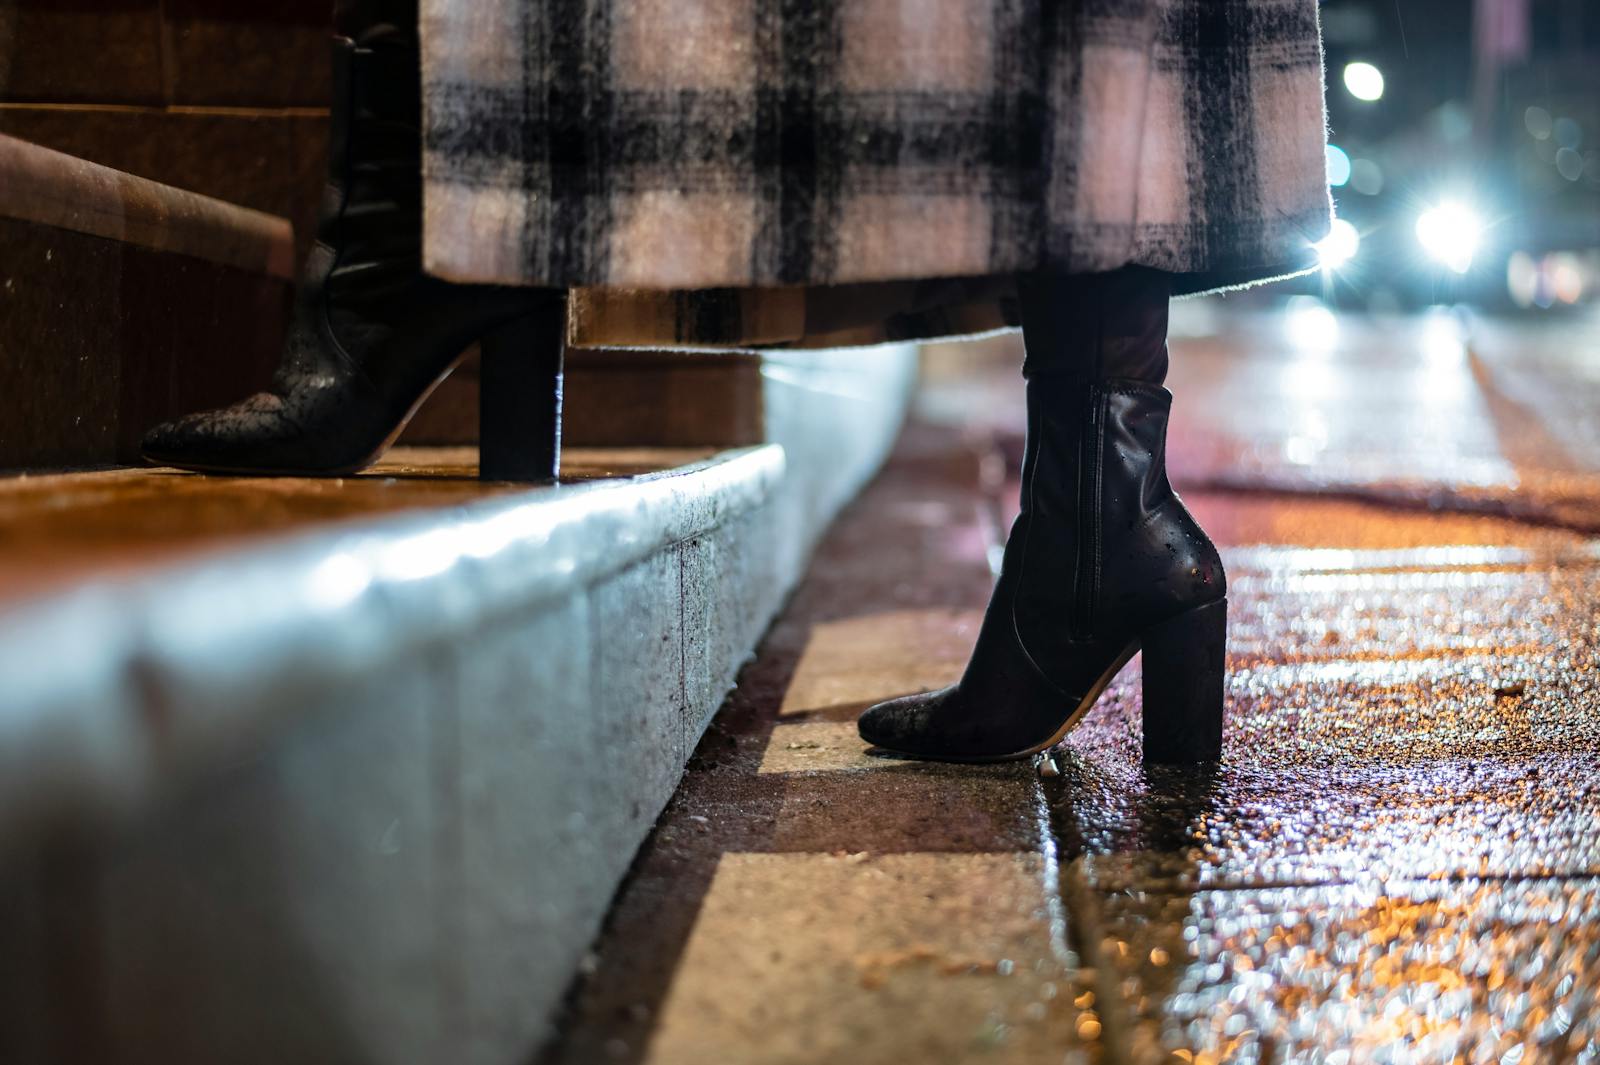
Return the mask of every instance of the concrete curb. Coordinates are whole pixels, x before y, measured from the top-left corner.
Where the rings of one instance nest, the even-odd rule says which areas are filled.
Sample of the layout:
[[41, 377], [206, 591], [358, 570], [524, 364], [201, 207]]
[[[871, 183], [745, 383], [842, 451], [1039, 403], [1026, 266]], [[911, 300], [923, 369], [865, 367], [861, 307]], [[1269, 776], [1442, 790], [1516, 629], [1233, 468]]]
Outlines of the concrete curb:
[[0, 616], [0, 816], [0, 842], [65, 817], [136, 817], [159, 792], [178, 791], [202, 767], [255, 745], [319, 691], [354, 683], [397, 659], [467, 635], [508, 612], [537, 606], [603, 580], [667, 546], [709, 532], [766, 502], [785, 475], [784, 449], [767, 444], [666, 473], [617, 482], [564, 486], [461, 507], [340, 526], [158, 570], [123, 584], [97, 585]]
[[535, 1053], [621, 882], [718, 705], [803, 570], [818, 536], [879, 466], [896, 435], [916, 369], [914, 347], [813, 355], [762, 377], [769, 442], [661, 475], [513, 495], [457, 507], [334, 527], [17, 608], [0, 626], [0, 932], [0, 1061], [272, 1064], [288, 1061], [511, 1065]]

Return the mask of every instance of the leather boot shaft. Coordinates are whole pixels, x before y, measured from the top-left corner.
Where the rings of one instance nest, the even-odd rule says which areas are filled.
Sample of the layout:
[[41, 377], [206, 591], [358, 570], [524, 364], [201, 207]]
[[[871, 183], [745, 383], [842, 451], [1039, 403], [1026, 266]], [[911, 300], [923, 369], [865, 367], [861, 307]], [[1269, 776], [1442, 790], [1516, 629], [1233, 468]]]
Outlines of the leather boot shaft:
[[1167, 281], [1157, 272], [1132, 268], [1107, 274], [1070, 277], [1035, 273], [1022, 283], [1025, 314], [1028, 433], [1023, 470], [1021, 511], [1013, 537], [1020, 558], [1012, 614], [1028, 652], [1042, 662], [1062, 657], [1073, 643], [1118, 637], [1158, 619], [1219, 599], [1226, 593], [1223, 569], [1215, 548], [1172, 490], [1166, 474], [1165, 445], [1172, 396], [1160, 385], [1166, 374]]
[[1127, 381], [1082, 383], [1054, 375], [1028, 381], [1031, 475], [1023, 484], [1022, 507], [1009, 548], [1019, 554], [1012, 610], [1019, 638], [1037, 663], [1062, 659], [1077, 642], [1120, 638], [1153, 622], [1224, 597], [1226, 580], [1218, 552], [1170, 487], [1165, 470], [1165, 441], [1172, 396], [1162, 387]]
[[330, 118], [328, 178], [319, 217], [318, 240], [339, 249], [342, 264], [372, 264], [399, 259], [411, 266], [420, 262], [422, 222], [420, 55], [416, 40], [381, 24], [354, 39], [335, 36], [331, 44], [334, 95]]

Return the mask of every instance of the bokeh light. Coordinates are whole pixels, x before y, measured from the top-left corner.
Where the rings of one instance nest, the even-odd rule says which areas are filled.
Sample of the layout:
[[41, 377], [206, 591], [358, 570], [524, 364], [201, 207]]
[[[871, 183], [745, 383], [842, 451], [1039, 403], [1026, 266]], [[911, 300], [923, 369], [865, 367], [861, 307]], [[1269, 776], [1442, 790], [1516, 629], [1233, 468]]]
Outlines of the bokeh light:
[[1339, 187], [1343, 186], [1350, 180], [1352, 169], [1351, 159], [1343, 149], [1329, 142], [1325, 147], [1328, 182], [1330, 186]]
[[1562, 147], [1555, 155], [1555, 165], [1558, 172], [1563, 178], [1569, 181], [1576, 181], [1582, 175], [1584, 167], [1583, 157], [1574, 149], [1570, 147]]
[[1339, 322], [1336, 313], [1321, 301], [1311, 296], [1300, 294], [1290, 298], [1285, 309], [1284, 324], [1285, 330], [1292, 345], [1302, 353], [1325, 353], [1331, 351], [1337, 344], [1339, 336]]
[[1384, 93], [1385, 84], [1383, 75], [1377, 67], [1367, 62], [1353, 62], [1346, 65], [1343, 71], [1343, 82], [1350, 94], [1360, 100], [1370, 102], [1380, 99]]
[[1317, 251], [1321, 267], [1325, 270], [1334, 270], [1348, 262], [1356, 255], [1360, 244], [1360, 236], [1355, 226], [1345, 219], [1334, 219], [1328, 235], [1314, 245]]
[[1576, 304], [1583, 296], [1583, 272], [1577, 256], [1566, 252], [1557, 252], [1547, 257], [1549, 279], [1552, 293], [1558, 301], [1569, 304]]
[[1507, 267], [1507, 284], [1508, 292], [1512, 300], [1518, 307], [1527, 308], [1534, 305], [1539, 296], [1539, 271], [1531, 256], [1520, 250], [1515, 252], [1509, 257]]
[[1483, 228], [1481, 217], [1470, 208], [1458, 202], [1442, 203], [1423, 212], [1416, 222], [1415, 233], [1419, 243], [1429, 256], [1457, 273], [1465, 273], [1470, 267], [1478, 246]]
[[1375, 196], [1381, 192], [1384, 186], [1384, 176], [1379, 164], [1369, 159], [1359, 158], [1352, 161], [1351, 168], [1350, 187], [1363, 195]]

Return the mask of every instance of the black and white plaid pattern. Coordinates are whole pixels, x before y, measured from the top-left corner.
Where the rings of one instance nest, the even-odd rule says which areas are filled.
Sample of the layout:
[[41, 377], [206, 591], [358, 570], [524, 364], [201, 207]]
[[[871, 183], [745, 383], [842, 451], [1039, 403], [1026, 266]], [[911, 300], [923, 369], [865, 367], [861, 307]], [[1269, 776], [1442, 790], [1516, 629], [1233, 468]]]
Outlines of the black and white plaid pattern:
[[455, 280], [660, 290], [805, 285], [1013, 273], [1047, 263], [1078, 272], [1136, 263], [1192, 276], [1190, 290], [1303, 269], [1329, 221], [1317, 0], [423, 0], [427, 263], [432, 271]]

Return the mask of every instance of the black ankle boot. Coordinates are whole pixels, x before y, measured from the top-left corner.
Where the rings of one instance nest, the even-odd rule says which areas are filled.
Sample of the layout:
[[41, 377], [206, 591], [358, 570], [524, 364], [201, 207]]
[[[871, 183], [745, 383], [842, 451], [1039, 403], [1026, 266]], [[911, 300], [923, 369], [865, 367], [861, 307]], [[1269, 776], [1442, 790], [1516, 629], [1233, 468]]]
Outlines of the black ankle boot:
[[479, 475], [496, 480], [553, 478], [559, 459], [559, 402], [565, 296], [557, 290], [449, 284], [422, 273], [422, 215], [420, 71], [415, 2], [382, 5], [343, 5], [341, 29], [353, 36], [334, 40], [334, 103], [330, 133], [330, 171], [315, 245], [302, 271], [282, 361], [271, 389], [224, 409], [192, 415], [157, 427], [146, 436], [142, 451], [149, 462], [204, 471], [255, 474], [338, 475], [355, 471], [374, 461], [399, 433], [415, 409], [474, 341], [481, 341], [483, 368]]
[[1226, 615], [1224, 571], [1215, 548], [1172, 491], [1165, 474], [1164, 445], [1171, 396], [1165, 389], [1168, 282], [1159, 272], [1129, 268], [1100, 276], [1033, 275], [1020, 281], [1025, 333], [1028, 424], [1020, 512], [1006, 545], [1002, 569], [966, 672], [954, 687], [877, 704], [861, 715], [859, 727], [863, 739], [885, 750], [923, 758], [980, 762], [1028, 756], [1057, 743], [1083, 716], [1120, 668], [1143, 648], [1145, 758], [1159, 762], [1205, 761], [1220, 758]]

